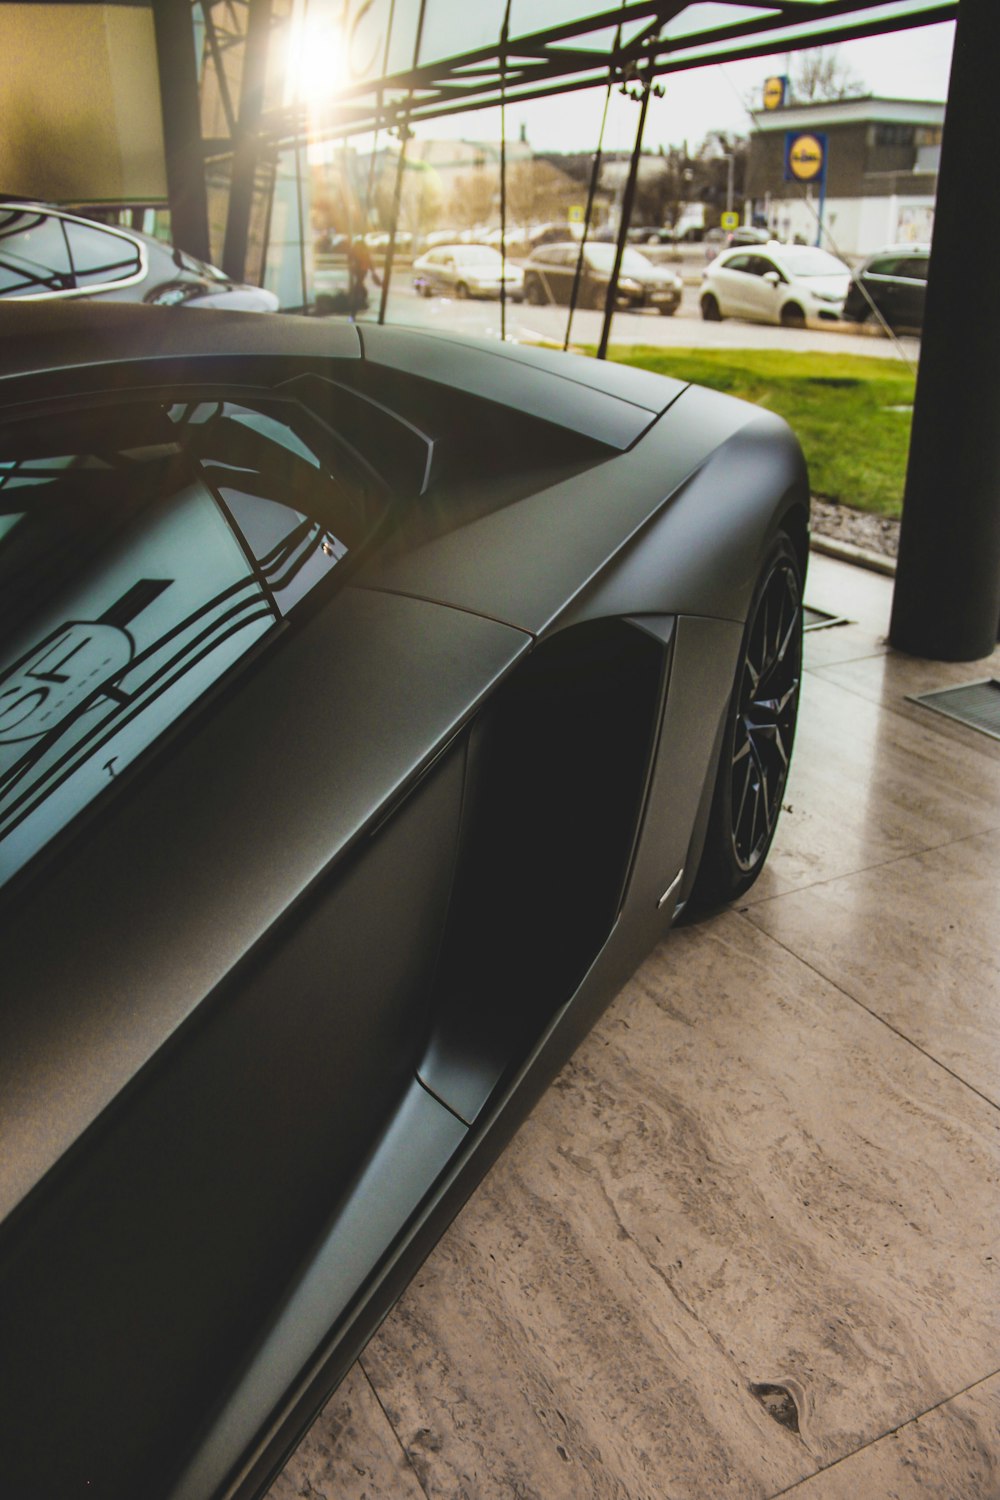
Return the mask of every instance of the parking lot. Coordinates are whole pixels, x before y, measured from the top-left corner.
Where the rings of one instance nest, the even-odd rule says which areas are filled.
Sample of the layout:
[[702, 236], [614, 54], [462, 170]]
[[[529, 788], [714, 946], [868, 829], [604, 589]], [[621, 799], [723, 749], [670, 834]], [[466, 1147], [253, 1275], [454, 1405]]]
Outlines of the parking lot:
[[[798, 351], [816, 350], [917, 361], [921, 341], [909, 335], [893, 340], [871, 325], [844, 324], [787, 328], [734, 319], [714, 323], [703, 321], [699, 306], [699, 283], [706, 259], [702, 246], [688, 247], [681, 262], [671, 265], [685, 283], [681, 304], [674, 315], [665, 317], [649, 310], [615, 313], [610, 340], [615, 344], [694, 348], [747, 348]], [[488, 337], [500, 337], [501, 310], [497, 299], [459, 299], [444, 296], [422, 297], [414, 291], [409, 261], [400, 260], [394, 265], [385, 321]], [[566, 306], [534, 306], [510, 301], [506, 308], [506, 337], [519, 341], [564, 344], [568, 312]], [[603, 314], [580, 308], [573, 315], [571, 341], [574, 347], [596, 346], [600, 338]], [[343, 283], [344, 273], [328, 260], [317, 263], [315, 287], [318, 293]], [[377, 320], [380, 291], [369, 282], [370, 306], [358, 321]]]

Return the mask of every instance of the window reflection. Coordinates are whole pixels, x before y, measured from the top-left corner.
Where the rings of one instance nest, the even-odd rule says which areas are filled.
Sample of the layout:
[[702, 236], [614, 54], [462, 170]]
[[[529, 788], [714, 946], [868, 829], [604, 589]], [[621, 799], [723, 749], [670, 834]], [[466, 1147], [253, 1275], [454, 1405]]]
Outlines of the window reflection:
[[120, 775], [201, 696], [270, 634], [361, 538], [367, 501], [357, 487], [330, 471], [285, 405], [268, 412], [219, 401], [103, 408], [9, 430], [0, 455], [0, 885]]

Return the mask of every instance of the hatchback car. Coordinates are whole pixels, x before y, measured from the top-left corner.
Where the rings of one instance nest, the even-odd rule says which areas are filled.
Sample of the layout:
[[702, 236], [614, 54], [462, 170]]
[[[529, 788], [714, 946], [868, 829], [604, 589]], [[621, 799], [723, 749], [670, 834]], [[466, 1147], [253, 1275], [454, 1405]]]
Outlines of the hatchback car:
[[818, 247], [783, 245], [773, 241], [758, 249], [738, 248], [725, 251], [707, 266], [702, 277], [700, 304], [703, 318], [713, 322], [729, 316], [789, 326], [804, 326], [807, 321], [839, 321], [850, 281], [850, 269], [839, 259]]
[[[652, 308], [664, 315], [673, 315], [681, 299], [682, 283], [673, 272], [652, 262], [637, 250], [626, 248], [623, 254], [617, 286], [616, 303], [620, 308], [630, 310]], [[526, 300], [536, 305], [551, 303], [569, 304], [580, 259], [580, 247], [575, 241], [538, 247], [524, 267], [524, 293]], [[589, 241], [584, 244], [577, 301], [581, 307], [601, 309], [605, 306], [607, 291], [615, 261], [616, 247], [611, 243]]]
[[413, 264], [413, 283], [417, 293], [427, 298], [437, 293], [461, 298], [476, 297], [488, 298], [499, 297], [502, 283], [506, 285], [507, 294], [515, 301], [520, 301], [523, 294], [523, 272], [519, 266], [501, 256], [499, 251], [489, 246], [454, 243], [435, 247], [416, 259]]
[[843, 316], [851, 321], [864, 322], [870, 318], [878, 319], [894, 330], [922, 331], [930, 247], [925, 242], [889, 246], [872, 255], [854, 272], [844, 305]]
[[276, 311], [280, 305], [277, 296], [264, 288], [235, 283], [221, 270], [138, 231], [104, 225], [51, 206], [20, 201], [0, 202], [0, 298], [41, 300], [90, 299], [228, 308], [244, 311]]

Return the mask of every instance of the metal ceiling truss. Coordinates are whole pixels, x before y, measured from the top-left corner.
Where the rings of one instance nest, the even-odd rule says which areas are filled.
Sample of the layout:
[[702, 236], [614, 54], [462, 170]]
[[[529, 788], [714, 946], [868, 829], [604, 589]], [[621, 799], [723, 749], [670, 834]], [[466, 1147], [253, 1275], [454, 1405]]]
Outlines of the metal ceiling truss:
[[[432, 62], [345, 89], [327, 111], [322, 133], [331, 138], [460, 112], [511, 104], [613, 82], [641, 81], [692, 68], [832, 44], [851, 39], [955, 19], [960, 0], [770, 0], [727, 0], [728, 8], [748, 11], [747, 18], [671, 36], [662, 33], [687, 12], [700, 9], [692, 0], [635, 0], [629, 3], [502, 43], [499, 34], [496, 43], [448, 60]], [[289, 109], [267, 113], [260, 125], [274, 139], [288, 139], [306, 130], [304, 111]], [[608, 30], [626, 31], [639, 29], [616, 47], [607, 45]]]

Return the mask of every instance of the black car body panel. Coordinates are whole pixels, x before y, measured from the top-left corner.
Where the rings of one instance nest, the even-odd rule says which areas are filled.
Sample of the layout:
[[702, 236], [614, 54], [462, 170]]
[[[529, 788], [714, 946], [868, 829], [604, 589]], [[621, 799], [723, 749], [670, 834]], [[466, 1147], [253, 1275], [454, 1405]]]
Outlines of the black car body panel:
[[[604, 308], [615, 257], [615, 248], [609, 243], [590, 241], [584, 243], [582, 262], [580, 245], [572, 240], [561, 243], [545, 244], [535, 249], [524, 267], [524, 295], [529, 302], [567, 304], [572, 300], [575, 286], [577, 303], [584, 308]], [[616, 304], [624, 310], [652, 308], [666, 315], [672, 315], [681, 301], [681, 281], [671, 270], [652, 262], [634, 248], [628, 248], [623, 257], [616, 290]]]
[[851, 321], [882, 320], [893, 331], [922, 332], [923, 324], [930, 245], [913, 243], [890, 247], [871, 256], [853, 272], [843, 309], [843, 317]]
[[[691, 893], [702, 857], [746, 619], [778, 540], [805, 558], [809, 496], [800, 452], [781, 422], [741, 403], [642, 373], [550, 353], [300, 319], [52, 305], [10, 308], [0, 329], [0, 578], [29, 558], [31, 589], [6, 595], [0, 679], [0, 868], [7, 982], [0, 1020], [3, 1227], [0, 1231], [0, 1492], [11, 1497], [203, 1500], [257, 1496], [531, 1104]], [[251, 604], [213, 635], [197, 588]], [[196, 604], [191, 650], [166, 603]], [[170, 677], [141, 677], [171, 641]], [[199, 582], [217, 554], [224, 576]]]

